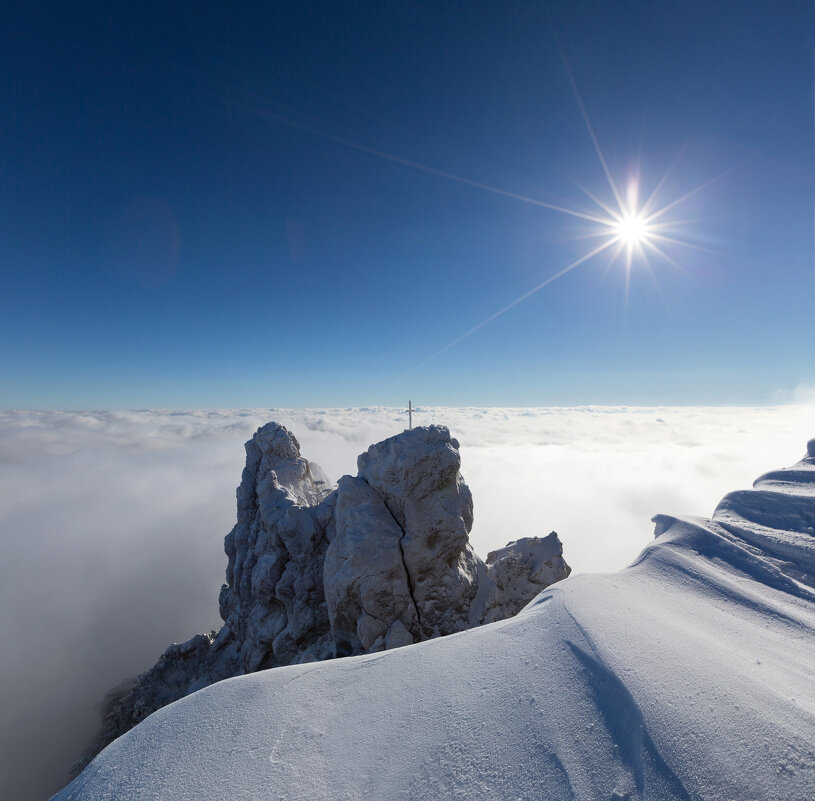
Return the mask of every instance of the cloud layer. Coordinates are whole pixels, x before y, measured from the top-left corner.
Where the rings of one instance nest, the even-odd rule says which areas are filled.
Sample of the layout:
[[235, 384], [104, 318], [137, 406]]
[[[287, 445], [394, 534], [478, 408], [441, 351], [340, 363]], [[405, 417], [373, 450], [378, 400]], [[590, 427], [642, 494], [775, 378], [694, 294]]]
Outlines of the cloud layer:
[[[0, 412], [0, 625], [0, 669], [5, 707], [0, 732], [0, 796], [26, 801], [45, 798], [66, 780], [68, 768], [96, 727], [95, 706], [112, 684], [151, 665], [167, 644], [218, 626], [217, 595], [224, 571], [223, 537], [235, 522], [234, 493], [244, 461], [242, 444], [258, 426], [272, 418], [288, 426], [300, 440], [303, 456], [320, 463], [331, 479], [356, 471], [356, 456], [372, 443], [400, 431], [407, 422], [402, 411], [380, 407], [355, 409], [96, 412]], [[565, 558], [577, 572], [617, 570], [633, 560], [652, 535], [650, 517], [657, 513], [708, 515], [725, 492], [749, 485], [761, 472], [796, 461], [815, 432], [815, 406], [809, 404], [762, 408], [642, 408], [460, 409], [419, 407], [415, 424], [447, 424], [461, 443], [463, 472], [475, 498], [474, 546], [482, 556], [512, 539], [557, 530], [565, 544]]]

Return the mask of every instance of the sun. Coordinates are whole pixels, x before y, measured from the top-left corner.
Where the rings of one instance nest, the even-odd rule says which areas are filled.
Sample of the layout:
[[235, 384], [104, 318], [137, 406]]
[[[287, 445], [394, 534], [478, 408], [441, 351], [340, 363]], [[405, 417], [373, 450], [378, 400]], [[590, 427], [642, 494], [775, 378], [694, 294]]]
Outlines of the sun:
[[670, 212], [701, 191], [730, 173], [734, 166], [668, 202], [662, 202], [659, 196], [679, 160], [678, 155], [656, 183], [646, 200], [641, 202], [639, 165], [631, 172], [625, 193], [613, 177], [571, 73], [570, 78], [579, 108], [612, 197], [586, 188], [575, 181], [571, 182], [594, 204], [588, 207], [560, 205], [515, 193], [376, 151], [376, 155], [455, 181], [583, 220], [583, 228], [574, 240], [594, 240], [576, 258], [485, 318], [429, 356], [419, 367], [446, 352], [545, 288], [587, 262], [605, 254], [606, 265], [603, 275], [616, 265], [621, 265], [625, 288], [624, 309], [628, 307], [629, 290], [635, 265], [644, 267], [660, 289], [652, 263], [653, 257], [684, 273], [684, 269], [666, 250], [676, 247], [689, 248], [721, 256], [726, 255], [696, 245], [681, 236], [682, 227], [693, 220], [676, 220]]
[[618, 220], [614, 226], [615, 232], [619, 241], [630, 247], [644, 243], [648, 238], [649, 230], [648, 221], [640, 214], [634, 213], [625, 215]]

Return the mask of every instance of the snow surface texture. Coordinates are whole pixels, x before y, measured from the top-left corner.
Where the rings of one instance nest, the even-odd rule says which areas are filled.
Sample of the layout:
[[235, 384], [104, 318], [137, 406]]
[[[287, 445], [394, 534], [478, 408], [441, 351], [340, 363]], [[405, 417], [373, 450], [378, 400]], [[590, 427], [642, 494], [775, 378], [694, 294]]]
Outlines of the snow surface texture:
[[656, 516], [656, 538], [630, 567], [616, 574], [574, 576], [542, 592], [516, 617], [411, 647], [312, 665], [291, 666], [224, 681], [162, 709], [108, 747], [56, 800], [92, 801], [152, 798], [179, 801], [231, 798], [340, 799], [686, 799], [811, 801], [815, 778], [815, 596], [812, 575], [815, 510], [815, 441], [810, 441], [807, 456], [793, 468], [765, 474], [751, 491], [728, 494], [710, 520]]
[[298, 441], [285, 427], [273, 422], [263, 425], [246, 444], [246, 464], [237, 493], [237, 524], [224, 540], [228, 564], [219, 602], [223, 625], [217, 634], [199, 634], [184, 643], [170, 645], [154, 667], [110, 693], [105, 703], [102, 730], [89, 758], [156, 710], [188, 694], [221, 680], [263, 669], [396, 648], [512, 616], [542, 589], [569, 575], [558, 536], [524, 538], [490, 554], [487, 565], [473, 551], [467, 538], [473, 522], [472, 496], [460, 473], [458, 443], [444, 426], [416, 427], [372, 446], [358, 458], [359, 476], [344, 476], [335, 491], [325, 490], [319, 467], [301, 457]]

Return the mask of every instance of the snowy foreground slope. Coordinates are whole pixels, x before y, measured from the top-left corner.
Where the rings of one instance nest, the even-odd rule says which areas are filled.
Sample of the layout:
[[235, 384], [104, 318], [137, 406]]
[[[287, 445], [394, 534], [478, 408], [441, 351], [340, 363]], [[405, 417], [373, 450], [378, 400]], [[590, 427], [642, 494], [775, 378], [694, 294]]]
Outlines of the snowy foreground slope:
[[775, 799], [810, 801], [815, 792], [815, 443], [810, 442], [806, 458], [793, 468], [767, 474], [749, 491], [727, 495], [711, 520], [656, 517], [657, 538], [630, 567], [617, 574], [575, 576], [545, 590], [515, 618], [396, 650], [325, 662], [278, 668], [220, 682], [161, 709], [105, 749], [56, 799], [175, 799], [519, 799]]

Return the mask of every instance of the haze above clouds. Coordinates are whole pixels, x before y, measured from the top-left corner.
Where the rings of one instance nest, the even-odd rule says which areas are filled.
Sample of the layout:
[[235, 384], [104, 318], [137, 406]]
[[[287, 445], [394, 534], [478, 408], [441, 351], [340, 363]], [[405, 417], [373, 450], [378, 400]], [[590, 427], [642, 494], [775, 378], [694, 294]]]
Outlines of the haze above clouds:
[[[303, 456], [319, 463], [332, 480], [356, 471], [356, 456], [370, 444], [404, 429], [407, 415], [393, 408], [95, 412], [0, 412], [0, 539], [5, 557], [0, 565], [0, 632], [6, 645], [0, 654], [5, 705], [0, 742], [0, 796], [39, 800], [58, 788], [96, 725], [95, 706], [109, 687], [152, 664], [167, 644], [218, 626], [217, 597], [224, 573], [223, 538], [235, 522], [234, 494], [245, 459], [242, 444], [259, 425], [273, 418], [289, 427], [299, 439]], [[481, 556], [513, 539], [558, 530], [574, 572], [617, 570], [634, 559], [653, 534], [650, 519], [655, 513], [709, 515], [725, 492], [749, 486], [761, 472], [797, 461], [815, 430], [813, 404], [757, 408], [419, 408], [415, 424], [445, 423], [460, 441], [464, 476], [473, 491], [475, 506], [474, 546]]]

